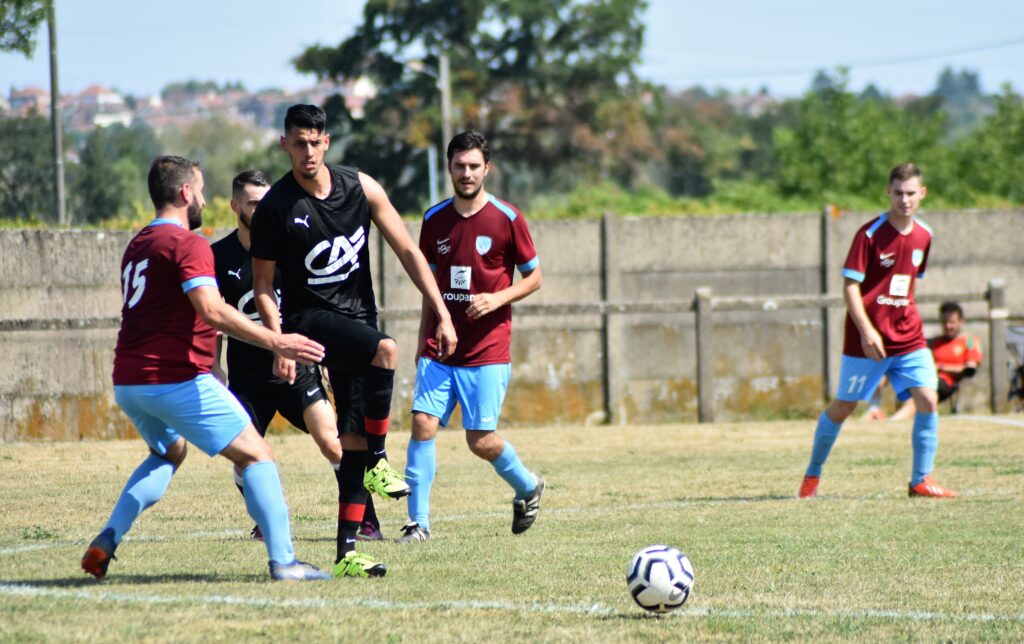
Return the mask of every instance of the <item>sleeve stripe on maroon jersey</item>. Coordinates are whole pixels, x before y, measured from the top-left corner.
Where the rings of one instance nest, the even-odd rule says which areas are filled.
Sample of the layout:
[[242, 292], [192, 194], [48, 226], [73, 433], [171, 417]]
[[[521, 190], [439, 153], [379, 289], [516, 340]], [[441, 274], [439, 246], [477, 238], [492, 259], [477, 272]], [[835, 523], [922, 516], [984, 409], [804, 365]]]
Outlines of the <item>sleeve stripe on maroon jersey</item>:
[[859, 282], [863, 282], [865, 278], [865, 274], [848, 268], [844, 268], [841, 272], [842, 276], [853, 280]]
[[452, 202], [453, 198], [449, 198], [445, 200], [436, 204], [430, 208], [426, 211], [424, 217], [424, 222], [430, 218], [437, 212]]
[[887, 213], [883, 213], [873, 225], [867, 229], [865, 233], [868, 238], [872, 238], [874, 233], [887, 221]]
[[212, 286], [217, 289], [217, 283], [215, 278], [210, 276], [200, 276], [188, 280], [182, 283], [182, 290], [186, 293], [195, 288], [202, 286]]
[[493, 195], [488, 194], [489, 201], [497, 208], [505, 214], [511, 221], [515, 221], [517, 217], [516, 212], [508, 205], [498, 199]]

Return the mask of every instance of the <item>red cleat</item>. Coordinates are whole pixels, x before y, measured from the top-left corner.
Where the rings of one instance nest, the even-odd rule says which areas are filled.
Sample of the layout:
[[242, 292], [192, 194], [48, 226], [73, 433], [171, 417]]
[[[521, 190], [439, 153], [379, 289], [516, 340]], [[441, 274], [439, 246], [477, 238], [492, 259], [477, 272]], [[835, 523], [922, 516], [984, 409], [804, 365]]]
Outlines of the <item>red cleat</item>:
[[116, 559], [113, 554], [114, 547], [107, 534], [101, 534], [91, 542], [81, 562], [82, 569], [87, 573], [94, 576], [98, 580], [103, 579], [107, 572], [111, 559]]
[[806, 475], [803, 480], [798, 492], [798, 498], [803, 499], [809, 499], [815, 497], [816, 495], [817, 488], [820, 482], [820, 476], [814, 476]]
[[953, 498], [959, 496], [955, 491], [946, 489], [937, 484], [930, 475], [925, 477], [919, 484], [908, 486], [908, 496], [913, 497]]

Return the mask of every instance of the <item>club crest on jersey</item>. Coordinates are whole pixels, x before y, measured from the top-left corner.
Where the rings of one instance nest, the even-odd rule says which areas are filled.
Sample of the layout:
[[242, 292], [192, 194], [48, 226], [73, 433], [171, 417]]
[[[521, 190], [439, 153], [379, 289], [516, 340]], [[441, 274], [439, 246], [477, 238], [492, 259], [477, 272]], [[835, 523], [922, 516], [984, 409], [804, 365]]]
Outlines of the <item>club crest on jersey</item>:
[[914, 249], [912, 252], [911, 260], [914, 267], [920, 266], [924, 258], [924, 254], [923, 250], [919, 249]]
[[488, 236], [481, 235], [476, 237], [476, 241], [475, 246], [477, 251], [480, 255], [484, 255], [491, 249], [492, 243], [492, 238]]
[[442, 240], [437, 240], [437, 251], [439, 255], [444, 255], [448, 254], [451, 250], [450, 236]]

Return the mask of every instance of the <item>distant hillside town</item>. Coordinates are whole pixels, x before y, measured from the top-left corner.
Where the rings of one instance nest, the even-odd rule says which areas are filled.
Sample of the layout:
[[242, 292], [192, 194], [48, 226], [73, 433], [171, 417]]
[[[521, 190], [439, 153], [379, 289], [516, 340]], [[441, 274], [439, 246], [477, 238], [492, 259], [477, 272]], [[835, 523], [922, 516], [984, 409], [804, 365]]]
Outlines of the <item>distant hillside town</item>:
[[[330, 96], [337, 94], [343, 96], [347, 107], [354, 116], [358, 116], [366, 102], [373, 94], [372, 83], [358, 80], [341, 83], [326, 81], [307, 89], [293, 92], [276, 89], [249, 92], [236, 83], [219, 86], [212, 82], [190, 81], [168, 85], [158, 96], [132, 96], [101, 85], [93, 85], [78, 93], [63, 94], [60, 99], [64, 126], [69, 132], [87, 132], [95, 128], [119, 124], [128, 126], [142, 122], [159, 133], [170, 126], [183, 127], [216, 115], [236, 123], [261, 129], [280, 130], [284, 109], [297, 102], [321, 104]], [[51, 92], [39, 87], [11, 88], [7, 98], [0, 97], [0, 116], [24, 117], [36, 112], [48, 116], [51, 105]]]

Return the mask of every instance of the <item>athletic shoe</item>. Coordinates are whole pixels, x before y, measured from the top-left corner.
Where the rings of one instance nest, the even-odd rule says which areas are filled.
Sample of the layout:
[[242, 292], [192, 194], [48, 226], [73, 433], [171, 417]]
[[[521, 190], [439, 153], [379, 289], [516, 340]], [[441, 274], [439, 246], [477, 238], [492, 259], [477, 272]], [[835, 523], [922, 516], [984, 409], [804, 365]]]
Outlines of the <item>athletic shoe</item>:
[[364, 486], [370, 493], [375, 493], [384, 498], [396, 499], [408, 496], [412, 490], [401, 474], [390, 466], [386, 460], [381, 459], [375, 467], [366, 471], [364, 477]]
[[92, 575], [98, 580], [103, 579], [107, 572], [111, 559], [116, 559], [114, 553], [116, 546], [113, 541], [113, 531], [110, 527], [102, 532], [91, 542], [86, 551], [81, 562], [82, 569], [87, 573]]
[[818, 486], [820, 482], [820, 477], [818, 476], [805, 475], [798, 492], [798, 498], [803, 499], [809, 499], [815, 497]]
[[513, 499], [513, 513], [512, 530], [513, 534], [519, 534], [524, 532], [530, 528], [535, 521], [539, 513], [540, 507], [540, 500], [544, 490], [545, 484], [544, 478], [537, 474], [532, 474], [537, 482], [535, 489], [529, 496], [524, 499]]
[[250, 539], [260, 542], [264, 542], [264, 538], [260, 528], [256, 524], [252, 529], [250, 533]]
[[913, 497], [953, 498], [959, 496], [955, 491], [946, 489], [937, 484], [930, 475], [924, 477], [922, 481], [916, 485], [908, 485], [908, 496]]
[[277, 581], [304, 581], [327, 580], [332, 579], [331, 575], [321, 570], [310, 564], [297, 560], [289, 564], [278, 564], [272, 561], [269, 563], [271, 578]]
[[378, 526], [368, 521], [363, 521], [356, 535], [356, 539], [360, 541], [379, 541], [383, 540], [383, 536]]
[[342, 577], [381, 577], [385, 576], [387, 569], [383, 563], [377, 562], [367, 555], [353, 550], [349, 552], [339, 561], [334, 565], [332, 573], [335, 578]]
[[404, 525], [401, 530], [402, 535], [394, 541], [397, 543], [404, 544], [418, 542], [424, 542], [430, 540], [430, 533], [428, 529], [422, 528], [417, 522], [411, 522]]

